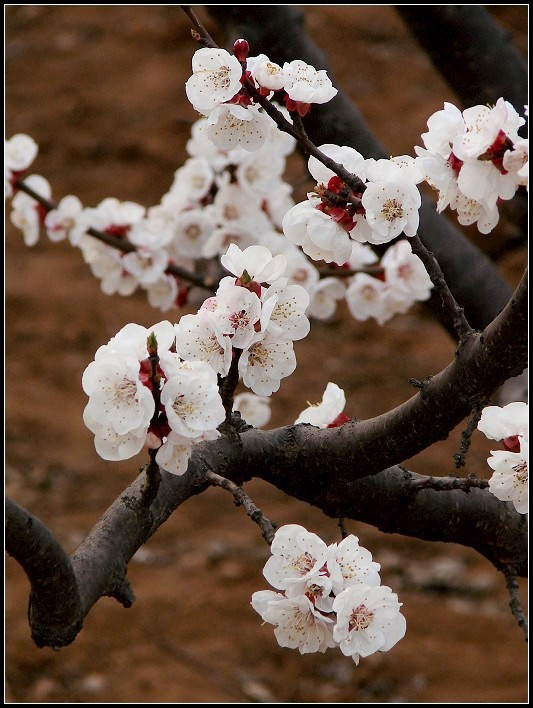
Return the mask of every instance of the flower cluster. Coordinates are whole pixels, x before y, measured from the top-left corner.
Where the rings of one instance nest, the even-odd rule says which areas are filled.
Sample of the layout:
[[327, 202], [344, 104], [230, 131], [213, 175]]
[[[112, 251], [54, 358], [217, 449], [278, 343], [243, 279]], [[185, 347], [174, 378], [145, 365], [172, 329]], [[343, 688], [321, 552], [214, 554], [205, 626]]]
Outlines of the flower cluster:
[[233, 357], [238, 357], [238, 370], [246, 386], [259, 396], [268, 396], [279, 389], [281, 379], [291, 374], [297, 366], [292, 343], [308, 335], [310, 325], [305, 313], [310, 297], [302, 286], [290, 283], [284, 275], [287, 261], [282, 254], [275, 256], [264, 246], [250, 246], [243, 251], [233, 243], [221, 259], [222, 265], [233, 275], [222, 278], [215, 296], [206, 300], [197, 314], [182, 316], [177, 343], [179, 351], [192, 360], [206, 360], [222, 376], [227, 376]]
[[466, 225], [476, 223], [480, 233], [490, 233], [499, 221], [498, 201], [511, 199], [520, 185], [528, 186], [528, 140], [519, 136], [518, 131], [525, 121], [509, 102], [500, 97], [493, 107], [482, 105], [471, 107], [462, 112], [451, 103], [445, 103], [443, 109], [433, 114], [427, 122], [429, 130], [422, 135], [425, 148], [417, 147], [417, 162], [425, 176], [425, 180], [439, 193], [437, 209], [441, 213], [447, 206], [456, 211], [459, 223]]
[[84, 422], [95, 436], [95, 448], [102, 458], [115, 461], [132, 458], [145, 446], [156, 451], [155, 460], [161, 468], [174, 474], [183, 474], [186, 470], [193, 443], [219, 436], [215, 429], [225, 420], [225, 411], [220, 398], [216, 373], [206, 361], [185, 361], [176, 347], [178, 328], [166, 320], [148, 328], [129, 323], [113, 338], [96, 352], [95, 359], [86, 369], [82, 378], [82, 387], [90, 399], [84, 411]]
[[337, 92], [324, 70], [319, 71], [299, 59], [280, 67], [263, 54], [255, 57], [248, 57], [249, 47], [245, 39], [235, 41], [233, 54], [221, 48], [202, 48], [196, 51], [192, 60], [192, 74], [185, 84], [186, 95], [193, 107], [207, 118], [206, 133], [217, 147], [227, 150], [240, 146], [248, 151], [256, 151], [264, 145], [270, 132], [273, 122], [256, 101], [258, 96], [271, 97], [275, 91], [290, 111], [296, 111], [303, 116], [308, 112], [312, 103], [325, 103], [335, 96]]
[[319, 148], [326, 156], [341, 164], [354, 175], [356, 187], [347, 184], [314, 157], [309, 158], [308, 170], [317, 182], [315, 190], [309, 193], [307, 201], [295, 205], [285, 216], [282, 223], [283, 230], [288, 239], [300, 246], [310, 258], [340, 265], [349, 260], [352, 252], [351, 240], [363, 243], [380, 244], [389, 242], [404, 232], [406, 236], [414, 236], [418, 228], [421, 198], [417, 185], [423, 178], [414, 158], [403, 156], [386, 160], [364, 159], [360, 153], [351, 147], [326, 144]]
[[512, 502], [516, 510], [522, 514], [528, 513], [528, 405], [523, 402], [513, 402], [503, 407], [489, 406], [484, 409], [477, 427], [488, 439], [502, 441], [505, 450], [491, 451], [491, 457], [487, 459], [488, 464], [494, 471], [489, 483], [489, 489], [499, 500]]
[[339, 646], [343, 654], [351, 657], [357, 665], [361, 657], [366, 657], [378, 651], [387, 652], [405, 635], [406, 621], [400, 611], [401, 603], [389, 587], [381, 585], [379, 564], [374, 562], [369, 551], [360, 546], [357, 536], [349, 535], [340, 543], [327, 546], [317, 535], [310, 533], [302, 526], [291, 524], [279, 528], [271, 545], [272, 554], [262, 571], [266, 580], [281, 593], [268, 590], [253, 593], [251, 604], [265, 622], [274, 625], [274, 634], [281, 647], [298, 648], [300, 653], [325, 652], [327, 648]]
[[84, 422], [94, 434], [96, 451], [106, 460], [125, 460], [138, 453], [144, 445], [156, 451], [155, 460], [166, 471], [181, 475], [186, 469], [193, 442], [217, 437], [216, 429], [225, 419], [226, 413], [219, 394], [218, 376], [226, 378], [233, 364], [246, 386], [259, 396], [252, 404], [254, 423], [264, 425], [269, 419], [269, 410], [260, 396], [268, 396], [279, 389], [281, 379], [292, 373], [297, 366], [292, 341], [306, 337], [310, 326], [305, 311], [310, 298], [304, 288], [290, 283], [283, 276], [287, 261], [283, 255], [273, 256], [265, 246], [252, 246], [242, 251], [233, 243], [221, 260], [226, 269], [234, 275], [222, 279], [215, 296], [205, 301], [197, 314], [184, 315], [176, 326], [165, 320], [148, 329], [136, 324], [129, 324], [97, 351], [95, 359], [84, 372], [82, 384], [89, 401], [84, 412]]

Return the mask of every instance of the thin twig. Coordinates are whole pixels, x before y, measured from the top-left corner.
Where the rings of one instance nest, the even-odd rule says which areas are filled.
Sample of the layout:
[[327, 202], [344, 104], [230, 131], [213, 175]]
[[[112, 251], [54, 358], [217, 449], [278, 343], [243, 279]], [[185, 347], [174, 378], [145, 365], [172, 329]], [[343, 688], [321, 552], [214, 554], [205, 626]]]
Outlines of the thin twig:
[[235, 505], [244, 507], [248, 516], [261, 528], [263, 536], [269, 545], [273, 542], [276, 529], [276, 524], [265, 517], [262, 512], [253, 502], [243, 489], [228, 479], [217, 474], [210, 469], [206, 469], [205, 473], [205, 477], [208, 482], [214, 486], [218, 486], [230, 492], [234, 497]]
[[503, 569], [506, 580], [506, 585], [511, 599], [509, 605], [511, 610], [524, 634], [526, 643], [528, 641], [528, 624], [523, 611], [520, 596], [519, 586], [517, 580], [517, 574], [514, 568], [509, 566]]
[[416, 491], [424, 489], [431, 489], [435, 491], [442, 491], [461, 490], [467, 492], [473, 488], [478, 488], [483, 489], [489, 487], [489, 481], [477, 478], [474, 474], [465, 478], [447, 477], [435, 477], [429, 476], [420, 478], [412, 481], [412, 486]]
[[483, 409], [487, 403], [487, 399], [485, 399], [481, 402], [473, 405], [471, 414], [466, 429], [462, 432], [460, 449], [454, 456], [455, 464], [457, 469], [466, 465], [466, 455], [470, 446], [473, 432], [476, 428], [482, 414]]
[[185, 13], [189, 18], [194, 25], [197, 31], [200, 35], [204, 45], [211, 48], [219, 48], [215, 41], [214, 41], [197, 16], [193, 10], [191, 6], [184, 5], [180, 5], [180, 7]]
[[[173, 275], [192, 284], [210, 291], [214, 291], [216, 283], [213, 278], [190, 271], [175, 264], [169, 264], [164, 272]], [[136, 246], [127, 240], [119, 238], [93, 228], [88, 226], [86, 233], [110, 247], [119, 250], [124, 253], [137, 252]], [[25, 193], [39, 203], [47, 212], [57, 209], [57, 205], [51, 201], [41, 196], [30, 187], [21, 179], [17, 179], [14, 185], [17, 189]]]
[[424, 265], [435, 287], [441, 298], [443, 306], [451, 318], [454, 328], [458, 336], [460, 345], [466, 341], [466, 340], [474, 331], [468, 322], [464, 314], [463, 308], [459, 306], [447, 284], [439, 264], [433, 253], [426, 249], [417, 233], [411, 240], [412, 248], [413, 253], [418, 256]]

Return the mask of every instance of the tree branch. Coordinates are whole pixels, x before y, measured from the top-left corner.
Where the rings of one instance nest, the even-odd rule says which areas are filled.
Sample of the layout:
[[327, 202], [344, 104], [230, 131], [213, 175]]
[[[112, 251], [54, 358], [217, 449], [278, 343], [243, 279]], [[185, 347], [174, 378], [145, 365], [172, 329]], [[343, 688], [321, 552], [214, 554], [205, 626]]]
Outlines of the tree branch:
[[60, 647], [73, 641], [82, 627], [83, 618], [81, 601], [75, 573], [68, 557], [61, 546], [46, 526], [36, 517], [7, 497], [5, 502], [6, 524], [6, 550], [23, 568], [31, 584], [29, 618], [33, 641], [40, 647], [45, 646]]
[[[171, 263], [166, 268], [165, 273], [174, 275], [185, 281], [207, 290], [214, 291], [216, 284], [214, 278], [187, 270], [175, 264]], [[137, 247], [127, 240], [113, 236], [107, 233], [97, 230], [92, 227], [88, 227], [86, 233], [108, 246], [124, 253], [128, 253], [137, 251]], [[39, 203], [48, 212], [57, 208], [56, 204], [38, 194], [21, 179], [17, 179], [14, 184], [15, 188], [25, 193]]]
[[[251, 429], [241, 433], [238, 446], [228, 436], [196, 445], [185, 475], [177, 477], [164, 472], [151, 504], [147, 507], [145, 472], [115, 501], [69, 560], [47, 530], [28, 521], [27, 513], [11, 507], [8, 516], [8, 549], [36, 582], [30, 610], [31, 634], [38, 645], [62, 646], [72, 641], [93, 604], [103, 595], [111, 595], [127, 606], [134, 600], [126, 578], [128, 561], [179, 505], [207, 488], [206, 467], [238, 485], [254, 477], [264, 479], [290, 495], [313, 504], [333, 518], [353, 518], [376, 526], [382, 530], [434, 541], [456, 542], [476, 549], [500, 569], [511, 565], [519, 575], [525, 575], [527, 566], [526, 519], [510, 504], [501, 502], [488, 491], [463, 481], [463, 489], [434, 489], [436, 483], [394, 465], [446, 436], [481, 396], [487, 396], [508, 377], [520, 372], [527, 360], [527, 276], [505, 309], [483, 333], [474, 334], [449, 366], [427, 382], [421, 392], [388, 413], [366, 421], [349, 422], [338, 428], [321, 430], [305, 424], [267, 431]], [[42, 571], [50, 562], [59, 572]]]
[[524, 613], [522, 607], [517, 579], [517, 574], [514, 568], [510, 567], [502, 569], [506, 579], [506, 584], [510, 597], [510, 608], [525, 636], [525, 641], [528, 642], [528, 624]]
[[218, 486], [232, 494], [234, 498], [234, 502], [236, 506], [243, 506], [248, 516], [261, 528], [262, 535], [270, 546], [274, 538], [276, 528], [276, 524], [270, 521], [242, 489], [230, 480], [217, 474], [208, 468], [205, 473], [206, 480], [213, 486]]
[[466, 107], [478, 104], [494, 104], [499, 97], [505, 97], [520, 113], [528, 100], [528, 80], [527, 65], [512, 44], [508, 33], [503, 30], [482, 5], [398, 5], [395, 9], [441, 75]]

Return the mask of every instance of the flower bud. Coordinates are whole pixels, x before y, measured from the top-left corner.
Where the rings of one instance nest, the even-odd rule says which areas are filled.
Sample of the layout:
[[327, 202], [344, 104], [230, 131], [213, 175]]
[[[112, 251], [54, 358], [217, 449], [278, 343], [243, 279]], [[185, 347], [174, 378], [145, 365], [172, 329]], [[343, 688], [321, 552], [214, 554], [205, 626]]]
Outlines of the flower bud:
[[246, 61], [249, 53], [249, 43], [244, 39], [239, 39], [235, 41], [233, 47], [233, 51], [235, 56], [241, 63]]

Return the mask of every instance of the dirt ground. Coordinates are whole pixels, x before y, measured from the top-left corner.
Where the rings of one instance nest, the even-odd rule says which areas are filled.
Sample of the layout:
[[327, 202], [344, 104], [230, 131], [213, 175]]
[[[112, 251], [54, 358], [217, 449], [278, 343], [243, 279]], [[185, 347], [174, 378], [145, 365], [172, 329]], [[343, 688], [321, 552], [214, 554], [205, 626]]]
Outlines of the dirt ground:
[[[23, 571], [8, 557], [6, 561], [6, 701], [30, 703], [137, 703], [266, 702], [274, 703], [527, 702], [527, 649], [509, 607], [504, 581], [488, 562], [468, 549], [387, 535], [361, 523], [347, 523], [382, 566], [383, 581], [399, 594], [407, 620], [407, 635], [392, 651], [362, 660], [358, 668], [338, 651], [306, 656], [278, 646], [270, 626], [264, 626], [249, 604], [253, 591], [268, 588], [261, 572], [269, 552], [257, 529], [224, 491], [213, 489], [181, 507], [130, 563], [129, 576], [138, 601], [127, 611], [107, 597], [94, 606], [74, 644], [57, 652], [32, 645], [26, 616], [29, 585]], [[194, 113], [183, 92], [194, 48], [186, 18], [177, 6], [11, 6], [6, 7], [6, 136], [26, 131], [41, 147], [33, 169], [51, 181], [55, 198], [74, 193], [89, 207], [110, 196], [149, 205], [157, 203], [185, 158], [185, 145]], [[142, 293], [128, 298], [104, 296], [76, 249], [42, 239], [32, 251], [24, 246], [20, 234], [8, 225], [6, 241], [6, 483], [8, 494], [46, 522], [71, 553], [106, 509], [136, 475], [143, 457], [119, 464], [101, 461], [81, 420], [86, 398], [80, 386], [81, 375], [99, 347], [130, 320], [148, 326], [164, 317], [149, 307]], [[440, 370], [453, 357], [453, 342], [425, 310], [415, 308], [383, 327], [354, 321], [343, 310], [329, 323], [314, 323], [309, 337], [296, 345], [298, 368], [274, 397], [272, 427], [291, 422], [308, 401], [318, 401], [328, 380], [334, 381], [347, 391], [347, 413], [367, 419], [412, 396], [409, 377], [423, 378]], [[454, 98], [389, 6], [305, 6], [307, 28], [330, 56], [334, 74], [392, 154], [412, 153], [429, 115]], [[330, 542], [339, 539], [336, 521], [258, 481], [246, 488], [258, 506], [279, 524], [300, 523]], [[451, 474], [460, 436], [460, 430], [408, 464], [417, 472]], [[510, 31], [521, 52], [527, 49], [527, 5], [490, 8]], [[476, 433], [466, 469], [484, 475], [489, 445]], [[511, 283], [517, 283], [527, 255], [517, 249], [501, 258], [499, 265]], [[304, 165], [297, 158], [289, 167], [294, 180], [304, 176]], [[496, 244], [510, 227], [504, 223], [489, 239]]]

